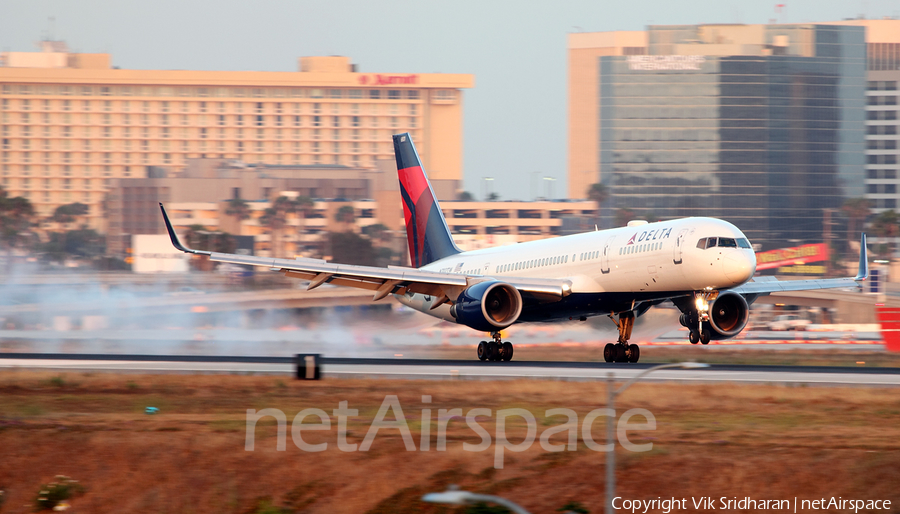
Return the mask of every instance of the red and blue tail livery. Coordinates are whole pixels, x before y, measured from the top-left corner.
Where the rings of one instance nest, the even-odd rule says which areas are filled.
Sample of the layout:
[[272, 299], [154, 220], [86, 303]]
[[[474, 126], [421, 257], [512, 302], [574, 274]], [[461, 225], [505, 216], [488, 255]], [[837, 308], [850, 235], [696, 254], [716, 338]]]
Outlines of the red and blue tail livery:
[[414, 267], [424, 266], [438, 260], [461, 252], [454, 242], [437, 200], [423, 169], [418, 155], [409, 133], [393, 135], [393, 141], [400, 184], [411, 262]]

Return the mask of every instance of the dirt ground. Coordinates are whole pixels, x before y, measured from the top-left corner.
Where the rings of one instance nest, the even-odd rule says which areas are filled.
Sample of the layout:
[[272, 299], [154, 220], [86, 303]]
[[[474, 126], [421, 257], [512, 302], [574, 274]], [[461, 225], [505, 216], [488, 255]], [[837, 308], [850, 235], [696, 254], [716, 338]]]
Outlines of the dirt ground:
[[[6, 500], [0, 513], [29, 512], [41, 485], [61, 473], [79, 481], [87, 491], [73, 500], [71, 512], [199, 513], [326, 512], [330, 513], [463, 512], [419, 501], [422, 495], [455, 484], [464, 490], [505, 496], [535, 513], [552, 512], [575, 500], [594, 513], [603, 512], [605, 453], [590, 449], [580, 428], [575, 451], [546, 452], [538, 442], [543, 431], [564, 423], [565, 417], [545, 415], [548, 408], [574, 409], [580, 427], [588, 411], [605, 406], [605, 383], [549, 381], [411, 381], [333, 380], [303, 382], [270, 376], [62, 374], [17, 371], [0, 373], [0, 485]], [[815, 499], [832, 497], [891, 500], [895, 511], [900, 500], [900, 394], [893, 388], [794, 387], [720, 384], [703, 385], [636, 384], [618, 399], [617, 415], [631, 408], [649, 409], [656, 421], [656, 429], [630, 432], [631, 442], [654, 445], [647, 453], [617, 449], [617, 493], [630, 499], [685, 498], [692, 512], [691, 498]], [[386, 395], [396, 395], [416, 446], [421, 445], [422, 426], [430, 427], [430, 451], [406, 451], [400, 430], [381, 428], [368, 451], [344, 452], [337, 448], [336, 416], [330, 430], [302, 432], [306, 443], [329, 443], [321, 453], [302, 452], [292, 441], [290, 422], [301, 409], [318, 408], [330, 414], [344, 401], [359, 413], [348, 417], [348, 444], [361, 444]], [[446, 451], [435, 450], [439, 409], [490, 409], [494, 416], [477, 420], [493, 439], [499, 409], [522, 408], [535, 415], [538, 440], [524, 452], [505, 451], [502, 470], [494, 468], [496, 444], [481, 452], [464, 451], [463, 443], [478, 444], [482, 438], [459, 418], [448, 422]], [[255, 451], [245, 451], [247, 409], [281, 409], [288, 422], [285, 452], [276, 450], [278, 429], [274, 418], [261, 419], [255, 428]], [[527, 430], [523, 417], [508, 418], [507, 437], [514, 444], [524, 440]], [[604, 442], [604, 417], [599, 417], [590, 432], [598, 443]], [[549, 438], [551, 443], [567, 443], [565, 432]], [[431, 423], [422, 424], [423, 408], [431, 408]], [[160, 409], [156, 415], [144, 414], [148, 405]]]

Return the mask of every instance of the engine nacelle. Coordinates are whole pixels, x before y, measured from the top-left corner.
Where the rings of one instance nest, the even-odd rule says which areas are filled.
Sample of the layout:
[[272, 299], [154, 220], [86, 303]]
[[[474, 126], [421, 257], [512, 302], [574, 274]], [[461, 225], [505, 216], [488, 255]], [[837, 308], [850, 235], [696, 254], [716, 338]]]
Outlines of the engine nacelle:
[[712, 339], [718, 340], [733, 337], [740, 333], [745, 327], [749, 320], [749, 305], [742, 295], [732, 292], [725, 292], [717, 297], [709, 307], [709, 323], [711, 330]]
[[497, 281], [487, 281], [473, 285], [462, 292], [457, 299], [456, 303], [450, 308], [450, 314], [455, 318], [457, 322], [479, 331], [492, 332], [505, 328], [513, 324], [521, 314], [523, 304], [521, 295], [515, 287], [509, 284]]

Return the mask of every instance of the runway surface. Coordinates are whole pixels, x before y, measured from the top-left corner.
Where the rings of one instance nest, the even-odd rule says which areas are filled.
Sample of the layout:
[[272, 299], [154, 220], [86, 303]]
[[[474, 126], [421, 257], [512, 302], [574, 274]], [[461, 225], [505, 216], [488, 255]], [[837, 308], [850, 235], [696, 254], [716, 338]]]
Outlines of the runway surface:
[[[618, 380], [630, 378], [656, 364], [613, 364], [593, 362], [557, 362], [515, 361], [507, 363], [483, 362], [464, 360], [362, 359], [323, 357], [320, 361], [324, 378], [450, 379], [541, 379], [564, 380], [603, 380], [611, 375]], [[0, 353], [0, 370], [32, 369], [77, 372], [101, 371], [127, 373], [215, 373], [295, 375], [294, 357], [195, 356], [52, 354], [20, 354]], [[714, 382], [877, 386], [900, 386], [900, 368], [722, 365], [714, 365], [708, 368], [688, 370], [674, 369], [661, 370], [647, 376], [644, 380], [703, 383]]]

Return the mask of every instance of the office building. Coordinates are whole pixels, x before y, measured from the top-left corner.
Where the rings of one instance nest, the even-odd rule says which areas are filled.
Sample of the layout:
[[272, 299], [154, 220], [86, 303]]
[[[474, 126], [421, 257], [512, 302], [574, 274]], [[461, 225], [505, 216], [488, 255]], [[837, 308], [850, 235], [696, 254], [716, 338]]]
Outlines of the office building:
[[845, 199], [865, 195], [865, 146], [866, 50], [865, 27], [850, 25], [804, 24], [800, 25], [719, 25], [649, 26], [647, 31], [570, 35], [570, 133], [569, 178], [571, 198], [585, 198], [591, 183], [605, 183], [611, 196], [603, 208], [602, 223], [611, 225], [619, 209], [656, 217], [713, 216], [732, 221], [763, 249], [822, 241], [823, 209], [840, 207]]

